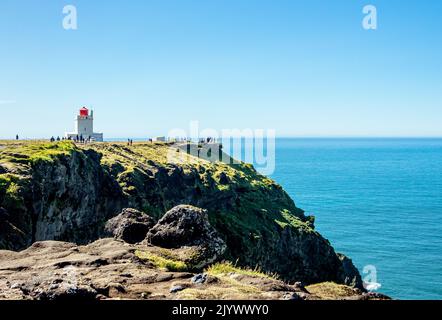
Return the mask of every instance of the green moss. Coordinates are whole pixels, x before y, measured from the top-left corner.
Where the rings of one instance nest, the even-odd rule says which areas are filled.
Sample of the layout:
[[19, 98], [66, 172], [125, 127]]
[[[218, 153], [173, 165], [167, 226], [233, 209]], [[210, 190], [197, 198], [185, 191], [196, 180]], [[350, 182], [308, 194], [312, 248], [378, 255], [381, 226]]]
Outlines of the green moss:
[[60, 142], [43, 144], [34, 150], [30, 156], [29, 159], [32, 163], [36, 163], [40, 161], [44, 161], [51, 162], [57, 157], [61, 155], [68, 155], [72, 153], [76, 148], [74, 143], [69, 141], [64, 141]]
[[35, 164], [41, 161], [52, 162], [57, 157], [61, 155], [70, 155], [76, 148], [75, 144], [70, 141], [63, 141], [50, 143], [38, 141], [34, 141], [15, 145], [12, 144], [7, 146], [0, 154], [1, 160], [14, 163], [31, 164]]
[[21, 194], [21, 188], [19, 184], [20, 180], [18, 176], [10, 174], [2, 174], [0, 177], [0, 205], [1, 205], [14, 210], [21, 210], [24, 206], [23, 200]]
[[230, 185], [226, 185], [218, 184], [217, 185], [218, 190], [222, 191], [226, 191], [231, 190], [231, 189]]
[[0, 190], [6, 190], [8, 188], [12, 181], [12, 178], [13, 176], [9, 174], [1, 174], [0, 177]]
[[337, 284], [333, 282], [325, 282], [307, 286], [306, 288], [309, 292], [317, 298], [327, 300], [337, 300], [345, 298], [356, 295], [355, 291], [350, 287], [343, 285]]
[[174, 272], [184, 272], [189, 270], [190, 269], [184, 262], [170, 258], [171, 257], [167, 258], [151, 253], [147, 252], [143, 252], [138, 250], [134, 253], [139, 259], [148, 261], [152, 263], [156, 268], [164, 269], [168, 271]]
[[289, 227], [289, 223], [281, 221], [277, 219], [273, 220], [283, 229], [287, 227], [288, 225]]
[[282, 217], [286, 220], [289, 225], [296, 228], [301, 229], [307, 232], [314, 232], [313, 228], [312, 228], [310, 223], [305, 222], [300, 219], [292, 214], [291, 212], [286, 209], [282, 209], [281, 212]]
[[255, 269], [245, 268], [241, 268], [236, 266], [230, 262], [219, 262], [221, 263], [216, 263], [210, 266], [206, 271], [209, 274], [215, 276], [223, 275], [227, 275], [232, 273], [246, 275], [256, 277], [266, 278], [273, 279], [278, 279], [278, 276], [275, 274], [271, 274], [262, 272], [260, 268], [256, 267]]

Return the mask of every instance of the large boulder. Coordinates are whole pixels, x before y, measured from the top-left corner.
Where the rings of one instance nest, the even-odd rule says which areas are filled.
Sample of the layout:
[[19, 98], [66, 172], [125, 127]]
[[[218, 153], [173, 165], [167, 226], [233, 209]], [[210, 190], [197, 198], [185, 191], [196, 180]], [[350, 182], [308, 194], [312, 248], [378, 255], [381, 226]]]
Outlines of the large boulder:
[[111, 219], [106, 223], [105, 228], [106, 235], [119, 239], [132, 244], [140, 242], [144, 240], [150, 228], [154, 226], [155, 222], [153, 218], [146, 214], [138, 210], [130, 208], [125, 208], [127, 209], [123, 209], [121, 213], [115, 217]]
[[207, 210], [188, 205], [178, 205], [166, 213], [148, 233], [146, 239], [150, 244], [164, 248], [175, 249], [183, 247], [192, 247], [194, 252], [188, 261], [196, 268], [201, 268], [217, 260], [226, 251], [226, 245], [224, 241], [210, 224], [208, 218]]

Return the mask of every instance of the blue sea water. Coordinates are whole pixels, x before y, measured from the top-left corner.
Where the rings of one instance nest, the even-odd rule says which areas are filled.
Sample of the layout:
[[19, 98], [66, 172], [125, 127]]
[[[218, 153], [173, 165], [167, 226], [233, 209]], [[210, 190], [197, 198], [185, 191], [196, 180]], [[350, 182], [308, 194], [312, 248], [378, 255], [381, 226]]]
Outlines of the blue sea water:
[[381, 284], [379, 291], [397, 299], [442, 299], [442, 139], [276, 139], [276, 171], [270, 176], [284, 187], [299, 207], [316, 216], [316, 228], [325, 237], [330, 240], [335, 249], [351, 257], [362, 274], [364, 266], [373, 265], [376, 269], [377, 282]]

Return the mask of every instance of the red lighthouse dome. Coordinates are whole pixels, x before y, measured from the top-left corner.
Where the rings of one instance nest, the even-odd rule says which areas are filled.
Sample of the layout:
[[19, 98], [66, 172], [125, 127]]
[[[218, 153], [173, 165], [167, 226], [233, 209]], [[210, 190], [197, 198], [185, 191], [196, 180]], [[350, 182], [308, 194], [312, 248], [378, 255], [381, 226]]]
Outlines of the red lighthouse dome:
[[87, 117], [89, 115], [89, 111], [86, 107], [82, 107], [79, 112], [80, 112], [80, 116], [85, 117]]

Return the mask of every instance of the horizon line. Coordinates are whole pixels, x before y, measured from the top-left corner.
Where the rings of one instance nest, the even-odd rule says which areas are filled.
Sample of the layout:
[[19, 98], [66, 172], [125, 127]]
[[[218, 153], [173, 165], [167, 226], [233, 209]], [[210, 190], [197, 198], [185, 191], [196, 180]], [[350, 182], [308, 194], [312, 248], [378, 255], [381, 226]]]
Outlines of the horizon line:
[[[298, 136], [283, 135], [274, 137], [277, 139], [442, 139], [442, 135], [440, 136]], [[125, 141], [128, 139], [144, 140], [148, 140], [157, 136], [148, 137], [132, 136], [128, 136], [126, 137], [112, 137], [104, 138], [104, 142], [114, 142], [112, 140], [118, 140]], [[43, 137], [24, 137], [26, 138], [21, 138], [17, 141], [47, 140], [51, 138]], [[255, 137], [241, 136], [241, 137], [235, 136], [229, 138], [234, 139], [258, 139]], [[10, 138], [0, 137], [0, 140], [7, 141], [16, 141], [16, 138]]]

